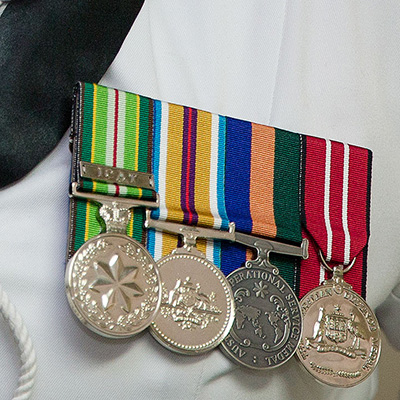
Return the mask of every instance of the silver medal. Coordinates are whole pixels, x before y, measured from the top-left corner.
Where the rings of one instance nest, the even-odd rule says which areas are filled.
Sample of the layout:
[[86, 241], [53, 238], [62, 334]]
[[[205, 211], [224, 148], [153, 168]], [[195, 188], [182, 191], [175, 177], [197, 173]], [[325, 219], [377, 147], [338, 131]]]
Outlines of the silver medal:
[[89, 240], [80, 248], [69, 262], [66, 271], [66, 287], [68, 300], [73, 311], [83, 324], [100, 335], [115, 338], [123, 338], [131, 336], [147, 328], [153, 320], [158, 310], [160, 302], [160, 280], [155, 264], [147, 250], [136, 241], [120, 234], [105, 233], [95, 237]]
[[157, 262], [162, 283], [162, 299], [159, 313], [150, 327], [150, 331], [159, 342], [170, 350], [180, 353], [191, 355], [203, 353], [217, 347], [228, 333], [231, 328], [234, 318], [234, 302], [231, 288], [222, 272], [203, 255], [195, 246], [196, 237], [204, 237], [204, 235], [228, 239], [233, 239], [232, 233], [214, 231], [209, 229], [194, 227], [187, 227], [177, 224], [151, 220], [149, 217], [146, 221], [146, 227], [154, 228], [184, 235], [184, 246], [175, 250]]
[[372, 373], [378, 362], [381, 349], [381, 338], [379, 324], [374, 314], [362, 297], [352, 290], [351, 286], [343, 280], [343, 265], [333, 269], [333, 278], [325, 282], [305, 295], [300, 302], [304, 325], [304, 329], [300, 345], [297, 351], [297, 355], [301, 363], [312, 376], [319, 381], [332, 386], [341, 387], [351, 387], [363, 381]]
[[154, 319], [158, 311], [161, 300], [161, 285], [157, 266], [150, 254], [142, 244], [126, 235], [126, 228], [130, 219], [132, 203], [143, 205], [144, 201], [137, 201], [133, 199], [120, 199], [88, 193], [79, 194], [73, 186], [73, 195], [92, 199], [102, 204], [99, 212], [106, 225], [106, 232], [90, 239], [83, 244], [69, 261], [67, 265], [65, 279], [67, 298], [74, 313], [83, 324], [93, 331], [103, 336], [111, 338], [124, 338], [132, 336], [148, 327]]
[[151, 326], [151, 332], [160, 343], [174, 351], [186, 354], [201, 353], [208, 351], [219, 345], [231, 328], [234, 316], [234, 307], [232, 291], [224, 276], [217, 267], [203, 257], [186, 252], [177, 251], [159, 260], [157, 264], [159, 268], [162, 282], [162, 300], [159, 313]]
[[273, 368], [286, 362], [295, 352], [299, 342], [302, 329], [302, 322], [299, 305], [295, 295], [284, 279], [263, 268], [250, 267], [252, 268], [240, 268], [234, 271], [228, 276], [228, 280], [233, 290], [236, 308], [236, 315], [234, 324], [229, 334], [223, 342], [222, 347], [226, 353], [236, 361], [250, 368], [261, 369]]
[[226, 355], [244, 366], [255, 369], [268, 369], [276, 367], [288, 361], [296, 351], [301, 337], [302, 327], [302, 321], [299, 303], [293, 291], [283, 278], [279, 276], [277, 268], [272, 266], [269, 262], [269, 253], [274, 251], [278, 253], [307, 257], [307, 242], [304, 240], [302, 247], [292, 246], [254, 237], [254, 236], [236, 233], [236, 241], [249, 246], [254, 247], [258, 250], [258, 256], [256, 260], [246, 262], [246, 266], [233, 271], [227, 278], [233, 290], [235, 302], [236, 314], [235, 320], [231, 331], [222, 343], [222, 349]]

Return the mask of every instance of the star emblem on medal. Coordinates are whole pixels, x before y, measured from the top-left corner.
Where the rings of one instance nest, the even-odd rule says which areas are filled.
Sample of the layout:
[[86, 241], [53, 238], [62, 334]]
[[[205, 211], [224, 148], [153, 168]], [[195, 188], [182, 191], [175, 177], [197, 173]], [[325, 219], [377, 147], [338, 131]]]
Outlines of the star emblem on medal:
[[115, 306], [120, 305], [122, 310], [128, 313], [133, 312], [132, 298], [141, 296], [145, 293], [136, 282], [138, 271], [138, 267], [131, 265], [125, 265], [120, 254], [113, 254], [107, 262], [99, 261], [95, 261], [93, 265], [97, 275], [95, 279], [90, 283], [89, 288], [100, 295], [102, 307], [106, 311]]
[[259, 283], [255, 282], [254, 285], [253, 291], [255, 292], [256, 297], [260, 297], [264, 299], [268, 293], [268, 286], [263, 283], [265, 282], [261, 281]]

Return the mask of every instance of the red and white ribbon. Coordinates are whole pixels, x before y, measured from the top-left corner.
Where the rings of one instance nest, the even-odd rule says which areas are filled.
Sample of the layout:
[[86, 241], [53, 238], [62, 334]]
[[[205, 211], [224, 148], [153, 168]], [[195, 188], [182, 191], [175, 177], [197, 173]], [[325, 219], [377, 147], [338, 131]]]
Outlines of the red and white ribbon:
[[[350, 273], [346, 274], [346, 279], [353, 278], [351, 283], [361, 294], [365, 294], [366, 272], [366, 254], [369, 232], [369, 207], [370, 197], [371, 163], [372, 156], [370, 151], [366, 149], [333, 141], [306, 136], [303, 148], [303, 180], [302, 184], [303, 202], [303, 225], [305, 229], [304, 235], [311, 239], [311, 255], [309, 260], [302, 262], [302, 281], [300, 291], [300, 297], [326, 279], [326, 271], [321, 265], [318, 255], [320, 249], [326, 261], [335, 264], [349, 265], [356, 256], [357, 260]], [[316, 265], [320, 266], [317, 273]]]

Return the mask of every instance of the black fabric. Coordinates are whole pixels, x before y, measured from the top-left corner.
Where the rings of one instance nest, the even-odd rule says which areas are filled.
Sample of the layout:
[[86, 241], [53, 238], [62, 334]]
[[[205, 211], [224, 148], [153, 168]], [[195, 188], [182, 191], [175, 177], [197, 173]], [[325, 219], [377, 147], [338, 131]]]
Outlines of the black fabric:
[[7, 7], [0, 19], [0, 188], [24, 176], [53, 149], [70, 124], [73, 85], [78, 81], [98, 82], [113, 60], [143, 4], [143, 0], [13, 0]]

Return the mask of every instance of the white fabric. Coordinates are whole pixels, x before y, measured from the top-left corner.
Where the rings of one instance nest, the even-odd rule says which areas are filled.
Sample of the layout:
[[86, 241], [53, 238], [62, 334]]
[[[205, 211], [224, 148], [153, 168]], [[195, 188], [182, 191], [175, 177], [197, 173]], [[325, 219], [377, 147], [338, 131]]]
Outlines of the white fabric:
[[[400, 238], [399, 231], [400, 163], [398, 137], [400, 122], [400, 80], [399, 71], [400, 3], [396, 1], [253, 1], [150, 1], [146, 2], [115, 60], [103, 80], [103, 84], [164, 100], [291, 130], [366, 146], [374, 150], [371, 226], [369, 254], [368, 302], [374, 309], [384, 300], [399, 280]], [[200, 357], [186, 357], [168, 352], [145, 333], [131, 340], [111, 341], [92, 334], [73, 318], [64, 293], [64, 275], [68, 211], [68, 188], [70, 157], [65, 137], [55, 151], [28, 176], [18, 183], [0, 192], [0, 251], [1, 257], [0, 282], [24, 318], [36, 348], [38, 363], [37, 382], [32, 399], [224, 399], [373, 399], [377, 383], [377, 374], [352, 389], [336, 389], [319, 384], [303, 370], [294, 358], [278, 369], [266, 372], [249, 371], [232, 364], [218, 349]], [[0, 322], [0, 398], [10, 399], [18, 378], [19, 360], [6, 326]]]
[[32, 342], [25, 325], [20, 315], [13, 304], [9, 300], [8, 296], [4, 291], [0, 284], [0, 313], [5, 322], [7, 322], [15, 342], [19, 349], [19, 354], [21, 362], [20, 376], [14, 393], [13, 400], [22, 400], [29, 399], [33, 389], [35, 376], [37, 367], [36, 364], [36, 357]]
[[384, 329], [386, 335], [391, 343], [396, 349], [400, 351], [400, 337], [399, 333], [400, 321], [400, 282], [393, 290], [382, 304], [377, 308], [376, 313], [382, 328]]

